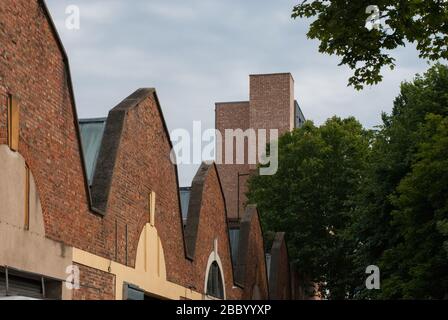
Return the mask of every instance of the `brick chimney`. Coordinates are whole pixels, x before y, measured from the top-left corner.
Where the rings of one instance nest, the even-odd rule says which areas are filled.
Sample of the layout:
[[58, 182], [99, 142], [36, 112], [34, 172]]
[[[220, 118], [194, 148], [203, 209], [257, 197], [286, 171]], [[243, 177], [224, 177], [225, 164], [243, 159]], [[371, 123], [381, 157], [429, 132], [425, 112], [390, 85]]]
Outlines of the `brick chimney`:
[[295, 114], [294, 107], [295, 107], [294, 98], [294, 79], [290, 73], [283, 73], [279, 74], [272, 74], [250, 75], [250, 127], [256, 130], [261, 129], [279, 129], [279, 136], [294, 129]]

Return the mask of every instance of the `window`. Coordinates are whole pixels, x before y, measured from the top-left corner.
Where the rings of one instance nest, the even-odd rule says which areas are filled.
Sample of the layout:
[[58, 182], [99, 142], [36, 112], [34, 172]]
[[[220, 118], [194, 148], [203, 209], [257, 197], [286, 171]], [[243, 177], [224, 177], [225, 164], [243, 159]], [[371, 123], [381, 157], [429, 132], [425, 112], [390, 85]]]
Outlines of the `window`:
[[150, 300], [159, 301], [163, 300], [163, 299], [154, 295], [147, 293], [142, 289], [135, 285], [124, 283], [123, 300], [135, 300], [139, 301], [144, 300]]
[[91, 185], [94, 175], [99, 154], [101, 145], [106, 123], [107, 118], [99, 118], [95, 119], [85, 119], [79, 120], [79, 126], [80, 130], [83, 153], [87, 174], [89, 185]]
[[239, 242], [240, 229], [238, 228], [232, 228], [230, 229], [229, 230], [229, 234], [231, 249], [232, 259], [234, 267], [237, 265], [238, 254]]
[[11, 150], [16, 151], [18, 150], [19, 138], [19, 106], [16, 98], [10, 95], [8, 98], [8, 144]]
[[218, 264], [215, 260], [211, 265], [209, 270], [207, 284], [207, 290], [206, 294], [209, 296], [219, 299], [224, 299], [224, 292], [223, 283], [221, 275], [221, 272]]
[[42, 299], [61, 300], [62, 296], [62, 282], [58, 280], [47, 278], [43, 276], [20, 271], [4, 267], [0, 267], [0, 299], [5, 299], [3, 298], [12, 299], [17, 298], [22, 299], [24, 298], [41, 300]]
[[182, 216], [184, 224], [185, 225], [187, 220], [188, 214], [189, 205], [191, 192], [191, 188], [183, 187], [181, 187], [180, 190], [180, 194], [181, 206]]
[[137, 286], [125, 283], [124, 286], [124, 292], [123, 299], [126, 300], [144, 300], [144, 296], [145, 294], [143, 290], [142, 290]]

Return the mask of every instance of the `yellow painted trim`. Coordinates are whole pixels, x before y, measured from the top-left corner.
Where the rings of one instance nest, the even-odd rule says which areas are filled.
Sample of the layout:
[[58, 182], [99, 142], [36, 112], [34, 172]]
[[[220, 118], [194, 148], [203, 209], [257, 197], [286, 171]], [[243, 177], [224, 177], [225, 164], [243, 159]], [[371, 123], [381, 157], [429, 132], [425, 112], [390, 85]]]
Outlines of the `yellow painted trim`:
[[30, 228], [30, 171], [29, 167], [25, 163], [25, 180], [26, 178], [25, 185], [25, 221], [24, 226], [25, 230], [29, 230]]
[[149, 218], [150, 224], [153, 228], [155, 225], [155, 206], [156, 196], [155, 192], [151, 192], [149, 195]]
[[[224, 270], [221, 260], [218, 253], [218, 239], [214, 239], [214, 249], [211, 253], [208, 259], [206, 271], [206, 275], [204, 283], [204, 292], [207, 292], [207, 287], [208, 281], [211, 265], [215, 262], [218, 264], [223, 284], [223, 288], [224, 300], [226, 300], [226, 284], [223, 270]], [[206, 298], [209, 300], [220, 300], [218, 299], [207, 295]]]
[[156, 229], [148, 223], [144, 228], [140, 237], [137, 252], [136, 267], [132, 268], [76, 248], [73, 249], [73, 262], [105, 272], [115, 275], [115, 296], [116, 300], [123, 300], [123, 286], [125, 282], [132, 284], [137, 286], [146, 292], [167, 299], [177, 300], [184, 298], [194, 300], [201, 300], [204, 298], [202, 294], [174, 283], [167, 281], [166, 277], [165, 260], [162, 245]]
[[9, 96], [8, 103], [8, 144], [11, 150], [16, 151], [18, 150], [19, 138], [19, 105], [17, 99], [13, 96]]

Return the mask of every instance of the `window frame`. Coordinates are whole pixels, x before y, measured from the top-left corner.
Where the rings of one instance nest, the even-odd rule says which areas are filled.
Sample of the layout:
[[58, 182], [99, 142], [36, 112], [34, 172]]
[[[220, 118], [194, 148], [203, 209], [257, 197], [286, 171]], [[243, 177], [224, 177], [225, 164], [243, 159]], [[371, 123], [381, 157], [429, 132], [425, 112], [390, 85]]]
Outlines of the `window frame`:
[[215, 259], [210, 265], [208, 269], [207, 276], [207, 280], [206, 295], [208, 298], [215, 299], [224, 300], [225, 298], [224, 281], [222, 275], [222, 271], [217, 261]]

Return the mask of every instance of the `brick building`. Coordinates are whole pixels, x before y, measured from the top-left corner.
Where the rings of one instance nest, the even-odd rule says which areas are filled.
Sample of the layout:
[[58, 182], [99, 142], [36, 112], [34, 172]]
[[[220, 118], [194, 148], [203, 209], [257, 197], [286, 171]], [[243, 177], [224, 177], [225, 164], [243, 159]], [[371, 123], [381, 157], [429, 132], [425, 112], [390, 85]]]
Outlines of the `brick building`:
[[[251, 206], [242, 209], [236, 249], [232, 248], [228, 216], [235, 216], [235, 209], [226, 205], [226, 186], [215, 164], [203, 164], [194, 179], [188, 199], [188, 214], [182, 215], [177, 169], [170, 159], [171, 144], [156, 90], [147, 88], [139, 89], [113, 108], [106, 119], [78, 120], [68, 60], [44, 0], [1, 0], [0, 5], [0, 233], [0, 296], [23, 296], [40, 299], [252, 299], [269, 299], [273, 270], [284, 270], [275, 263], [288, 264], [285, 251], [270, 264], [269, 274], [266, 266], [262, 232], [256, 207]], [[283, 128], [287, 131], [294, 121], [292, 112], [279, 118], [279, 125], [285, 119], [292, 123]], [[255, 102], [256, 108], [267, 111], [266, 104]], [[280, 298], [290, 298], [289, 291]], [[286, 95], [282, 105], [286, 109]], [[265, 124], [254, 121], [260, 127]]]
[[[257, 172], [258, 157], [250, 159], [250, 151], [260, 154], [260, 145], [275, 139], [279, 136], [303, 125], [305, 118], [298, 103], [294, 97], [294, 79], [290, 73], [280, 73], [276, 74], [262, 74], [250, 76], [250, 86], [249, 101], [227, 102], [216, 103], [215, 115], [216, 123], [216, 129], [220, 132], [222, 139], [217, 141], [217, 154], [221, 154], [221, 162], [217, 165], [227, 205], [233, 256], [237, 256], [240, 245], [237, 240], [243, 239], [246, 218], [244, 215], [247, 210], [247, 182], [249, 177]], [[278, 233], [275, 238], [271, 249], [266, 255], [270, 293], [271, 299], [307, 299], [302, 286], [304, 282], [298, 275], [296, 270], [289, 265], [288, 252], [284, 233]], [[235, 136], [226, 134], [227, 130], [239, 130], [243, 133], [244, 141]], [[239, 162], [236, 153], [238, 143], [243, 144], [244, 156], [240, 155]], [[271, 136], [272, 130], [277, 131], [277, 136]], [[233, 150], [234, 154], [227, 156], [228, 150]], [[261, 135], [266, 135], [263, 142]], [[234, 148], [228, 149], [229, 144]], [[227, 163], [230, 158], [232, 163]]]
[[[278, 130], [279, 136], [300, 126], [304, 123], [305, 119], [298, 103], [294, 98], [294, 79], [290, 73], [281, 73], [277, 74], [250, 75], [250, 101], [226, 102], [216, 103], [216, 129], [222, 134], [221, 146], [216, 146], [221, 149], [223, 162], [217, 165], [222, 182], [228, 210], [229, 218], [236, 221], [240, 220], [246, 201], [245, 193], [247, 192], [246, 183], [251, 172], [256, 168], [256, 164], [249, 162], [248, 153], [251, 146], [257, 151], [260, 130], [266, 130], [266, 142], [270, 141], [270, 130]], [[238, 162], [234, 153], [232, 164], [225, 163], [227, 138], [225, 133], [228, 129], [245, 131], [253, 129], [257, 139], [250, 141], [247, 138], [244, 142], [245, 155], [243, 161]], [[237, 141], [234, 137], [229, 137], [234, 140], [229, 143], [236, 147]]]

